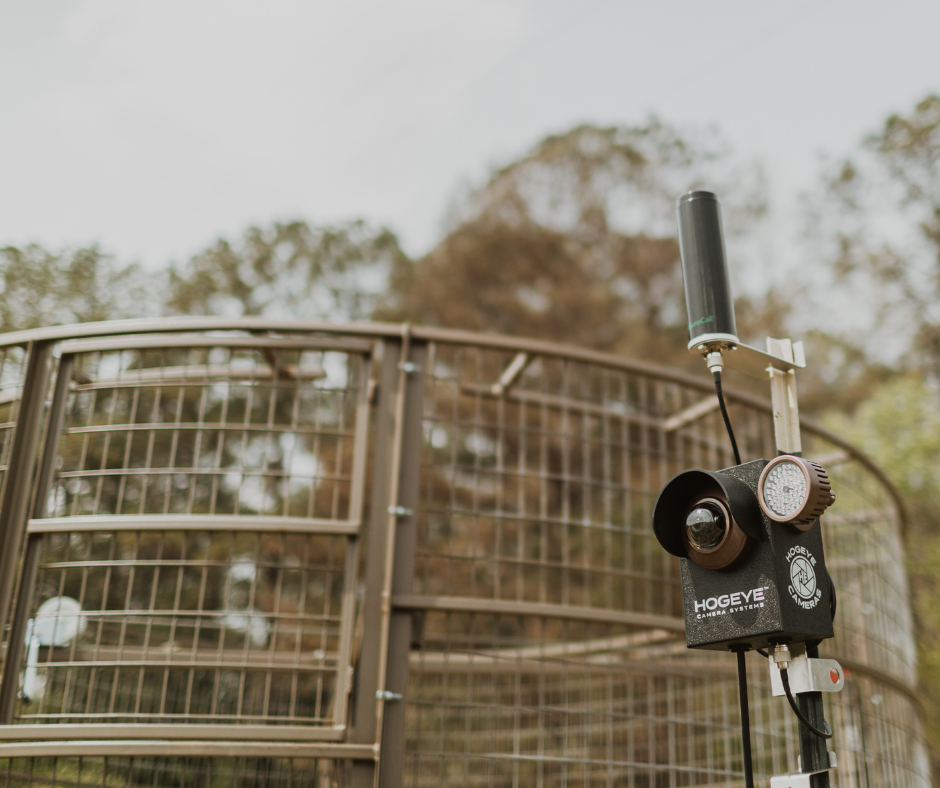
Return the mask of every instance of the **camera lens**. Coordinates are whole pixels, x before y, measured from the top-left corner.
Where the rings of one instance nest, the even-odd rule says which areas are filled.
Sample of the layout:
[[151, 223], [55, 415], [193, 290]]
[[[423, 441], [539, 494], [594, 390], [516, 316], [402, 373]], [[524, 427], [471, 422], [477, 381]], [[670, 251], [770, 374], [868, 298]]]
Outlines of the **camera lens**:
[[690, 544], [695, 548], [701, 550], [711, 550], [718, 546], [724, 537], [727, 527], [727, 520], [725, 514], [717, 505], [710, 503], [705, 503], [693, 509], [686, 518], [686, 531]]

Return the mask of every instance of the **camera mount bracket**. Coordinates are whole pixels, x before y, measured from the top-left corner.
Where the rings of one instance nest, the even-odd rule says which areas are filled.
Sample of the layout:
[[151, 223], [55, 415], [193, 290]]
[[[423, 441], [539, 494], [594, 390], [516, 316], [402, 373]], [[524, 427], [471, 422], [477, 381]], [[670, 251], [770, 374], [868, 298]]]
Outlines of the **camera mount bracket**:
[[[843, 689], [845, 677], [842, 669], [838, 662], [830, 659], [811, 658], [806, 655], [805, 643], [791, 645], [788, 663], [784, 663], [788, 669], [790, 687], [793, 694], [802, 694], [812, 692], [838, 692]], [[780, 674], [780, 665], [776, 660], [776, 653], [774, 659], [768, 660], [772, 693], [773, 697], [786, 695]]]
[[788, 774], [772, 776], [770, 783], [770, 788], [813, 788], [812, 776], [822, 774], [834, 769], [837, 767], [836, 753], [831, 751], [827, 753], [828, 757], [828, 768], [809, 772], [800, 772]]
[[769, 371], [774, 369], [782, 373], [806, 367], [803, 342], [790, 343], [790, 340], [775, 340], [769, 339], [767, 343], [786, 343], [791, 345], [790, 353], [769, 345], [767, 352], [740, 343], [700, 341], [692, 347], [691, 351], [697, 355], [703, 355], [716, 351], [722, 353], [724, 366], [754, 378], [763, 380], [767, 379]]
[[795, 371], [806, 366], [804, 347], [802, 342], [793, 343], [788, 339], [767, 338], [767, 353], [743, 344], [720, 339], [709, 339], [706, 334], [690, 347], [690, 352], [704, 356], [711, 372], [726, 367], [760, 380], [770, 379], [776, 444], [778, 453], [800, 455], [801, 449]]

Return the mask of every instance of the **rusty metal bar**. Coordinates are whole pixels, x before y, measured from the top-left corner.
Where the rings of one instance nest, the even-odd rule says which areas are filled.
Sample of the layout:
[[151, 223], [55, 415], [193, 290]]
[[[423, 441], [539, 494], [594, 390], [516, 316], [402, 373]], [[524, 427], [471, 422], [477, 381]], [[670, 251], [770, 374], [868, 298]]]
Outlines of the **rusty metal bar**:
[[31, 758], [129, 756], [186, 758], [203, 757], [258, 758], [319, 758], [350, 759], [372, 761], [378, 757], [373, 747], [362, 745], [340, 744], [311, 744], [237, 741], [184, 741], [144, 740], [110, 741], [88, 740], [86, 741], [0, 743], [0, 758]]
[[28, 532], [32, 534], [57, 533], [140, 531], [222, 531], [323, 534], [328, 535], [357, 535], [360, 528], [358, 520], [333, 520], [325, 518], [305, 518], [246, 515], [242, 516], [226, 515], [81, 515], [72, 517], [36, 518], [28, 521]]
[[9, 619], [17, 572], [16, 571], [26, 530], [26, 523], [33, 490], [33, 474], [41, 429], [53, 347], [48, 343], [34, 342], [29, 344], [27, 369], [24, 378], [16, 428], [9, 460], [9, 469], [5, 476], [0, 507], [0, 633], [4, 629]]
[[[411, 360], [412, 346], [411, 327], [406, 323], [403, 327], [397, 367], [397, 381], [394, 411], [394, 429], [392, 441], [388, 484], [390, 492], [389, 505], [385, 513], [386, 527], [386, 540], [381, 591], [381, 616], [379, 624], [378, 673], [376, 696], [376, 735], [380, 748], [384, 735], [384, 720], [387, 703], [399, 700], [387, 687], [389, 660], [389, 645], [391, 637], [392, 606], [391, 601], [395, 567], [395, 552], [399, 518], [413, 516], [413, 511], [400, 504], [402, 467], [406, 460], [403, 455], [403, 447], [405, 439], [405, 424], [408, 402], [409, 377], [424, 371]], [[376, 774], [376, 786], [382, 776]]]
[[519, 352], [507, 366], [502, 373], [498, 381], [494, 383], [491, 390], [494, 395], [501, 395], [511, 388], [524, 371], [530, 359], [528, 354], [524, 352]]
[[[79, 390], [137, 385], [148, 383], [167, 385], [195, 385], [204, 384], [209, 380], [270, 380], [283, 379], [285, 367], [256, 368], [243, 370], [225, 365], [193, 365], [176, 367], [153, 367], [122, 371], [118, 376], [110, 378], [91, 378], [85, 377], [74, 387]], [[306, 381], [322, 379], [326, 374], [321, 368], [311, 370], [291, 370], [288, 379]], [[207, 347], [216, 347], [221, 343], [214, 342], [203, 345]], [[67, 349], [79, 343], [62, 343]], [[313, 349], [302, 345], [295, 349], [308, 350]], [[158, 348], [165, 348], [167, 344], [161, 343]], [[182, 346], [188, 348], [193, 346], [189, 344]], [[122, 344], [121, 350], [128, 349]]]
[[271, 725], [168, 724], [152, 723], [60, 723], [56, 724], [14, 724], [0, 725], [0, 741], [53, 741], [141, 739], [196, 740], [233, 740], [277, 742], [302, 741], [343, 741], [345, 728], [330, 728], [307, 726]]
[[[348, 721], [349, 699], [352, 683], [352, 656], [356, 595], [358, 581], [361, 534], [357, 527], [357, 534], [347, 539], [347, 547], [341, 617], [340, 648], [336, 689], [337, 700], [334, 704], [334, 725], [345, 726]], [[356, 421], [357, 432], [353, 452], [352, 488], [350, 496], [349, 515], [357, 524], [361, 523], [363, 513], [369, 427], [369, 387], [367, 383], [371, 378], [371, 362], [365, 362], [360, 372], [361, 376]]]
[[[349, 738], [354, 744], [376, 746], [378, 741], [377, 713], [380, 672], [381, 631], [383, 614], [382, 590], [385, 585], [386, 557], [389, 548], [388, 509], [391, 501], [392, 453], [396, 428], [396, 410], [401, 342], [397, 339], [383, 342], [377, 390], [369, 522], [366, 536], [365, 590], [360, 613], [362, 636], [357, 653], [358, 663], [355, 669], [353, 730]], [[352, 785], [356, 788], [372, 788], [376, 777], [375, 764], [356, 763], [352, 771]]]
[[697, 420], [719, 408], [719, 403], [717, 397], [708, 397], [674, 414], [663, 421], [663, 428], [665, 432], [671, 432], [676, 430], [685, 425]]
[[[27, 620], [31, 612], [42, 538], [29, 533], [21, 569], [19, 587], [14, 614], [11, 620], [7, 651], [0, 689], [0, 726], [12, 722], [14, 705], [17, 693]], [[53, 480], [60, 436], [68, 402], [74, 359], [70, 354], [60, 357], [47, 423], [45, 441], [36, 482], [35, 497], [33, 503], [33, 518], [45, 518], [47, 511], [48, 497]]]
[[485, 598], [445, 596], [415, 596], [403, 594], [392, 597], [393, 606], [402, 610], [429, 610], [452, 611], [492, 614], [529, 616], [630, 625], [685, 633], [685, 619], [630, 611], [584, 607], [550, 603], [535, 603]]
[[[410, 371], [404, 384], [404, 407], [402, 415], [400, 450], [401, 464], [395, 494], [396, 521], [391, 586], [391, 595], [406, 595], [412, 593], [415, 567], [416, 526], [423, 437], [423, 399], [428, 347], [423, 343], [410, 343], [405, 363]], [[390, 615], [387, 654], [388, 666], [384, 690], [384, 713], [382, 718], [381, 751], [378, 785], [382, 788], [397, 788], [402, 785], [405, 750], [406, 710], [409, 664], [408, 656], [412, 640], [413, 612], [395, 609], [392, 601]]]

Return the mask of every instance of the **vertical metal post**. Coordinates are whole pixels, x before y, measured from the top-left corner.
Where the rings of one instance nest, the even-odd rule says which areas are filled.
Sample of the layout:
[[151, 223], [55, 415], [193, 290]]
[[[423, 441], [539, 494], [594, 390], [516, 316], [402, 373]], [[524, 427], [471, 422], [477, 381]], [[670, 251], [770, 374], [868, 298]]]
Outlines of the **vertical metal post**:
[[[810, 772], [829, 769], [826, 740], [815, 735], [803, 723], [798, 721], [801, 771]], [[797, 695], [796, 701], [801, 711], [816, 728], [824, 728], [824, 712], [821, 692], [811, 692]], [[810, 777], [811, 788], [830, 788], [829, 771], [823, 771]], [[818, 649], [807, 649], [807, 655], [811, 658], [818, 658]]]
[[[779, 454], [801, 455], [801, 443], [795, 372], [778, 370], [769, 368], [776, 447]], [[810, 772], [828, 769], [828, 755], [826, 741], [815, 735], [802, 722], [798, 721], [801, 772]], [[824, 713], [822, 693], [804, 693], [796, 696], [797, 703], [802, 713], [818, 728], [823, 728]], [[794, 362], [793, 348], [789, 339], [777, 339], [767, 338], [767, 353]], [[829, 788], [830, 783], [828, 770], [810, 777], [812, 788]], [[807, 655], [812, 658], [818, 658], [818, 649], [808, 649]]]
[[8, 619], [15, 585], [16, 569], [20, 556], [32, 490], [33, 475], [39, 439], [41, 433], [52, 351], [51, 343], [32, 342], [27, 346], [28, 360], [21, 392], [20, 403], [7, 473], [4, 482], [0, 507], [0, 633], [4, 629]]
[[[794, 370], [782, 371], [771, 367], [769, 370], [776, 446], [779, 453], [801, 455], [801, 445], [795, 374]], [[766, 338], [767, 353], [791, 362], [794, 361], [793, 348], [790, 340]]]
[[[373, 455], [369, 523], [365, 536], [366, 544], [365, 586], [361, 616], [363, 633], [355, 676], [354, 714], [351, 741], [358, 744], [376, 744], [382, 620], [382, 597], [387, 552], [389, 548], [388, 513], [391, 497], [392, 460], [396, 421], [396, 409], [402, 341], [393, 339], [383, 341], [377, 393], [375, 436]], [[355, 761], [352, 768], [352, 785], [356, 788], [373, 788], [378, 764], [370, 761]]]
[[[42, 535], [27, 536], [27, 544], [22, 566], [14, 613], [11, 621], [4, 672], [0, 684], [0, 724], [10, 724], [12, 720], [24, 645], [26, 622], [30, 613], [38, 568]], [[32, 517], [42, 518], [47, 516], [48, 494], [54, 477], [58, 446], [68, 400], [74, 357], [68, 354], [60, 360], [35, 490]]]
[[340, 650], [338, 661], [339, 669], [337, 680], [333, 720], [336, 727], [346, 727], [348, 722], [351, 675], [350, 655], [353, 647], [353, 632], [360, 563], [360, 546], [364, 529], [363, 518], [364, 495], [367, 460], [370, 410], [369, 395], [369, 383], [371, 379], [372, 357], [362, 360], [359, 396], [356, 412], [356, 432], [353, 457], [352, 486], [349, 508], [349, 519], [359, 523], [359, 532], [357, 536], [348, 538], [341, 615]]
[[[410, 344], [405, 361], [407, 376], [404, 388], [405, 401], [402, 419], [398, 481], [395, 505], [397, 524], [394, 533], [394, 558], [391, 582], [392, 599], [397, 595], [409, 595], [413, 592], [416, 540], [416, 512], [418, 504], [422, 449], [423, 400], [427, 344]], [[382, 788], [399, 788], [403, 782], [407, 690], [413, 616], [412, 611], [399, 611], [392, 608], [390, 614], [387, 653], [387, 668], [384, 692], [385, 702], [381, 734], [381, 756], [378, 785]]]

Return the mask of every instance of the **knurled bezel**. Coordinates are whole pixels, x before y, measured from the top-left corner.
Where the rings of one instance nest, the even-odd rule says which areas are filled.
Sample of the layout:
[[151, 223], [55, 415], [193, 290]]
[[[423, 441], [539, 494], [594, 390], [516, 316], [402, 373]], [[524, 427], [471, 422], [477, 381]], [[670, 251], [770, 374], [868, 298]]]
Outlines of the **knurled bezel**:
[[[817, 463], [798, 456], [786, 454], [778, 456], [769, 462], [762, 472], [758, 482], [758, 502], [765, 515], [774, 522], [789, 524], [802, 531], [808, 530], [834, 500], [827, 472]], [[793, 516], [782, 516], [774, 512], [765, 502], [763, 492], [766, 479], [772, 469], [785, 462], [795, 464], [802, 472], [806, 481], [807, 491], [801, 506]]]

